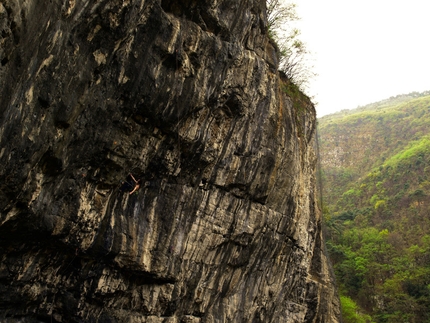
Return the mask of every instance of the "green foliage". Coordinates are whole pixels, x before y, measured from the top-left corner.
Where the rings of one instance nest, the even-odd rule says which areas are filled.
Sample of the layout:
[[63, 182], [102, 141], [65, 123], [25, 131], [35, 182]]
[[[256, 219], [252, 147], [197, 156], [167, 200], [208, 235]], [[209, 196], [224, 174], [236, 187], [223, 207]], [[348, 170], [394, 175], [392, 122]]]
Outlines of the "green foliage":
[[361, 193], [361, 191], [360, 190], [356, 188], [353, 188], [343, 193], [343, 198], [348, 199], [355, 199], [359, 197]]
[[376, 209], [380, 209], [388, 207], [387, 206], [387, 202], [384, 200], [379, 200], [377, 201], [376, 202], [374, 208]]
[[346, 296], [342, 296], [340, 297], [342, 312], [342, 316], [344, 320], [345, 323], [371, 323], [372, 321], [370, 316], [369, 315], [361, 314], [357, 305], [352, 299]]
[[430, 136], [426, 136], [414, 141], [410, 142], [407, 147], [397, 154], [391, 157], [390, 159], [386, 160], [383, 166], [386, 167], [400, 167], [406, 164], [411, 162], [412, 158], [416, 162], [421, 163], [424, 159], [426, 154], [430, 154]]
[[351, 320], [355, 319], [351, 313], [366, 312], [378, 323], [419, 322], [430, 322], [430, 217], [430, 144], [430, 92], [400, 96], [352, 111], [347, 111], [319, 119], [320, 146], [323, 177], [323, 192], [325, 207], [329, 212], [324, 216], [328, 250], [334, 267], [341, 293], [355, 302], [356, 308], [349, 304]]

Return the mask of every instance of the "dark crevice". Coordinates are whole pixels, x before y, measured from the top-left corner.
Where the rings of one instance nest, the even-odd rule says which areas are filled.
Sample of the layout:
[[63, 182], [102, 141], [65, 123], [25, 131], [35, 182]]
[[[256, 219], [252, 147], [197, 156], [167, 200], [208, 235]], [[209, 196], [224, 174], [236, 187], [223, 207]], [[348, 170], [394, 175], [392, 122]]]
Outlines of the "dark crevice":
[[1, 60], [1, 65], [4, 66], [9, 62], [9, 59], [6, 57]]

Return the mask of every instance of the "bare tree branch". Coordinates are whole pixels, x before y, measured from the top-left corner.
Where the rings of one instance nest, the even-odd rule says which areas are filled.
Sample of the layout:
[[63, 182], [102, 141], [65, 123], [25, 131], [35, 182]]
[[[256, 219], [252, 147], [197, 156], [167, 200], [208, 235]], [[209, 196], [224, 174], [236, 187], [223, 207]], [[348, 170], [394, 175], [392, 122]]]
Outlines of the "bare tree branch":
[[292, 27], [292, 22], [299, 20], [296, 11], [296, 4], [292, 3], [286, 3], [285, 0], [266, 0], [266, 5], [268, 24], [268, 30], [269, 36], [275, 40], [280, 50], [280, 62], [279, 69], [282, 71], [303, 91], [309, 81], [315, 74], [312, 70], [313, 66], [309, 66], [308, 56], [310, 54], [305, 45], [299, 38], [301, 32], [296, 28]]

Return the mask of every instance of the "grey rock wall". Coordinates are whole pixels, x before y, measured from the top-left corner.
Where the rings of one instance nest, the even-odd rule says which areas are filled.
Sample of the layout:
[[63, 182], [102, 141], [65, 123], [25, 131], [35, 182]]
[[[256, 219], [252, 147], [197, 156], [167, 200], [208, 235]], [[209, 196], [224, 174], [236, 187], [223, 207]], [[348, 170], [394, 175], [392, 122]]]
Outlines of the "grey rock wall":
[[[4, 0], [0, 5], [0, 165], [0, 321], [12, 322], [339, 322], [339, 304], [323, 247], [320, 213], [316, 204], [314, 135], [315, 129], [315, 111], [309, 100], [301, 96], [299, 109], [285, 92], [288, 81], [278, 74], [276, 49], [267, 37], [264, 0], [181, 1], [165, 0], [66, 0]], [[142, 186], [135, 194], [129, 195], [130, 173], [142, 180]]]

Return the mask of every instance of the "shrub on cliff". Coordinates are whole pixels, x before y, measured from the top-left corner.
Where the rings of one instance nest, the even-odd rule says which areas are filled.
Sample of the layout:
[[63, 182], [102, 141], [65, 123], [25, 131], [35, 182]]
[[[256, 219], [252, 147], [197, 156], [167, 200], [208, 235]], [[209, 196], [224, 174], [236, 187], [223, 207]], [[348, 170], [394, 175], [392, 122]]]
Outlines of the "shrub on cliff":
[[310, 53], [306, 47], [305, 43], [299, 39], [300, 31], [296, 28], [292, 26], [292, 22], [299, 20], [296, 10], [296, 4], [292, 3], [287, 3], [283, 0], [266, 0], [266, 10], [268, 22], [268, 32], [270, 37], [274, 39], [279, 48], [280, 60], [279, 69], [285, 73], [289, 79], [299, 87], [301, 91], [304, 91], [309, 80], [316, 75], [312, 70], [313, 66], [310, 65], [309, 58]]

